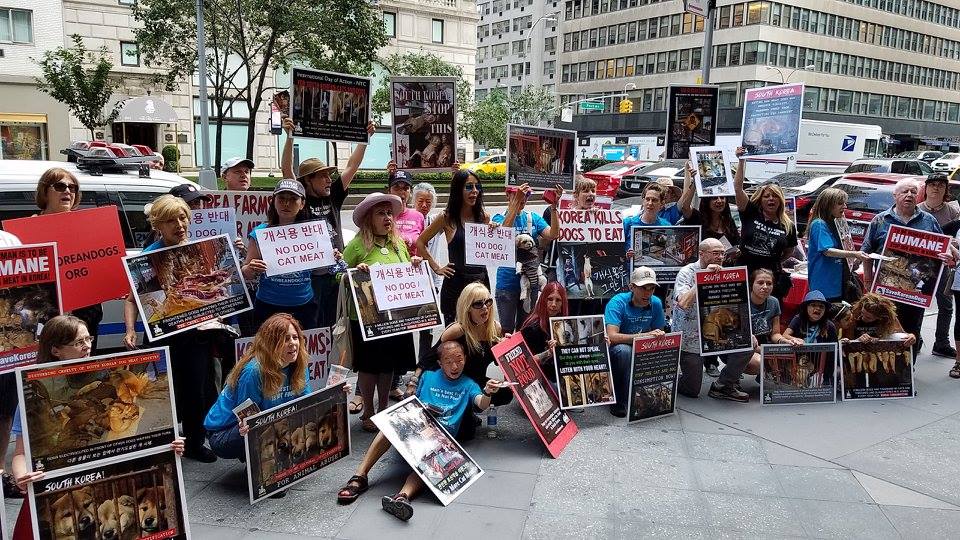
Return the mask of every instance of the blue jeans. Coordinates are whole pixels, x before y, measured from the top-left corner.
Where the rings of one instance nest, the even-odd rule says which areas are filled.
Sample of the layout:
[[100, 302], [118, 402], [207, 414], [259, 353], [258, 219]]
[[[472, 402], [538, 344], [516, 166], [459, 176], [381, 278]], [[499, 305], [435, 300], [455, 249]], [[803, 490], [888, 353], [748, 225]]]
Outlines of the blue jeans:
[[[504, 333], [512, 333], [521, 326], [523, 322], [529, 314], [522, 309], [522, 302], [520, 299], [521, 290], [512, 291], [498, 288], [495, 292], [495, 296], [499, 322]], [[531, 290], [531, 301], [530, 305], [532, 311], [536, 303], [540, 292]]]
[[245, 441], [239, 432], [239, 424], [235, 424], [231, 427], [216, 431], [207, 431], [207, 435], [211, 449], [218, 457], [226, 459], [239, 459], [245, 462]]
[[614, 382], [614, 389], [616, 396], [616, 408], [627, 408], [631, 374], [632, 354], [632, 345], [628, 344], [619, 344], [611, 346], [609, 350]]

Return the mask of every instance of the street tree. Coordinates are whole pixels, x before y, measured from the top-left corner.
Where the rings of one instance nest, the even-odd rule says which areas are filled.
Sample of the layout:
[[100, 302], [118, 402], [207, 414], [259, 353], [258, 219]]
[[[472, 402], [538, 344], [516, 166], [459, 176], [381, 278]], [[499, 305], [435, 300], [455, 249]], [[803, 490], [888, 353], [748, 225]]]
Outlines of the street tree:
[[536, 126], [554, 116], [555, 108], [555, 96], [552, 91], [539, 87], [528, 86], [510, 96], [501, 88], [492, 89], [484, 98], [476, 101], [463, 108], [463, 133], [477, 144], [490, 148], [505, 148], [507, 123], [511, 123]]
[[471, 95], [471, 88], [470, 83], [464, 75], [461, 67], [447, 62], [437, 55], [429, 52], [408, 53], [393, 53], [379, 61], [386, 72], [374, 94], [371, 109], [376, 123], [381, 124], [384, 116], [390, 112], [390, 90], [389, 83], [390, 77], [431, 76], [450, 76], [458, 78], [455, 85], [458, 115], [462, 120], [462, 108], [470, 103]]
[[70, 47], [60, 47], [44, 52], [42, 59], [38, 60], [31, 58], [41, 69], [42, 77], [36, 79], [38, 89], [67, 106], [73, 115], [89, 130], [92, 141], [95, 129], [110, 123], [117, 117], [119, 110], [115, 108], [109, 112], [105, 112], [114, 90], [120, 81], [110, 76], [113, 65], [106, 47], [95, 50], [88, 50], [83, 43], [81, 36], [74, 34], [69, 37], [74, 44]]

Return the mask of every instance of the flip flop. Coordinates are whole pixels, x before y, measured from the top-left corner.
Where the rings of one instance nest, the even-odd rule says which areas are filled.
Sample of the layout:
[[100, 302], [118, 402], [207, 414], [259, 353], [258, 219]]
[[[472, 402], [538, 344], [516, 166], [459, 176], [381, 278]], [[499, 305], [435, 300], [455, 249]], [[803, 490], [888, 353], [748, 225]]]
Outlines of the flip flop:
[[364, 405], [362, 399], [357, 396], [348, 404], [348, 408], [349, 414], [359, 414], [363, 412]]

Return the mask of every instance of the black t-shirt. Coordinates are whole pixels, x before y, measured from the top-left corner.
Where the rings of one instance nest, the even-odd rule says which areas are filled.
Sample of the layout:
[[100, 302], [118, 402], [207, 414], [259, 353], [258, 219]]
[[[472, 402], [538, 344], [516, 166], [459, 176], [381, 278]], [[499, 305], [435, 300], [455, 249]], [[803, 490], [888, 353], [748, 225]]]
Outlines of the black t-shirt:
[[689, 217], [685, 217], [678, 225], [701, 225], [701, 239], [713, 238], [718, 239], [725, 236], [732, 246], [737, 247], [740, 243], [740, 234], [732, 220], [731, 221], [732, 228], [726, 233], [717, 232], [709, 228], [709, 224], [705, 223], [703, 216], [698, 209], [692, 209], [692, 213]]
[[327, 226], [333, 247], [342, 251], [344, 247], [342, 236], [341, 219], [340, 215], [343, 204], [347, 196], [347, 190], [343, 186], [342, 179], [337, 179], [332, 182], [330, 195], [326, 197], [314, 197], [308, 194], [306, 200], [306, 210], [311, 219], [326, 220]]
[[[521, 333], [525, 341], [534, 355], [537, 355], [547, 350], [547, 342], [549, 338], [548, 334], [541, 329], [538, 320], [522, 328]], [[548, 380], [556, 380], [555, 373], [554, 362], [551, 355], [548, 359], [541, 363], [541, 368]]]
[[751, 271], [759, 267], [767, 268], [773, 271], [782, 271], [781, 262], [784, 255], [792, 252], [798, 243], [795, 227], [791, 226], [788, 232], [783, 223], [776, 223], [765, 219], [758, 205], [751, 202], [741, 214], [741, 220], [742, 234], [740, 246], [741, 255], [740, 263], [749, 267]]

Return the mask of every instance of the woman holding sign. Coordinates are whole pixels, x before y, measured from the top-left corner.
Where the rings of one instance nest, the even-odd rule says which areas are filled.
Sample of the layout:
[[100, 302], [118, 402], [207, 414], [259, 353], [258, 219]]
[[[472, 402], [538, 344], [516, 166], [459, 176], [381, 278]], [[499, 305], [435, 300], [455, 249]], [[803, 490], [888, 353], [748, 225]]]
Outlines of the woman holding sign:
[[551, 337], [549, 322], [551, 317], [567, 317], [569, 313], [568, 301], [565, 287], [558, 282], [553, 281], [546, 284], [538, 299], [536, 306], [524, 322], [520, 331], [531, 352], [539, 363], [547, 379], [553, 384], [557, 381], [553, 352], [555, 342]]
[[867, 264], [873, 264], [870, 256], [864, 252], [844, 249], [836, 225], [836, 220], [844, 217], [848, 197], [846, 192], [836, 188], [826, 188], [817, 198], [810, 211], [810, 222], [806, 231], [806, 237], [808, 244], [808, 272], [809, 290], [821, 290], [829, 303], [840, 302], [844, 296], [844, 289], [851, 279], [858, 279], [851, 275], [850, 267], [844, 259], [859, 260]]

